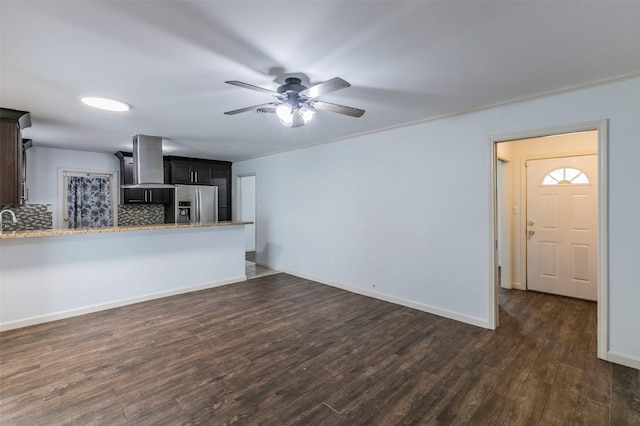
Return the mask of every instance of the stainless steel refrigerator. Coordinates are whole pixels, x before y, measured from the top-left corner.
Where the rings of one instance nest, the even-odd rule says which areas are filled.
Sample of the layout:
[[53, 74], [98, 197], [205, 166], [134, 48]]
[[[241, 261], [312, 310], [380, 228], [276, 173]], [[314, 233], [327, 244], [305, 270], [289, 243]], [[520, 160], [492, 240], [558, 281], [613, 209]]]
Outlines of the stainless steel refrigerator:
[[174, 215], [176, 223], [206, 223], [218, 221], [218, 186], [188, 185], [177, 185], [175, 190]]

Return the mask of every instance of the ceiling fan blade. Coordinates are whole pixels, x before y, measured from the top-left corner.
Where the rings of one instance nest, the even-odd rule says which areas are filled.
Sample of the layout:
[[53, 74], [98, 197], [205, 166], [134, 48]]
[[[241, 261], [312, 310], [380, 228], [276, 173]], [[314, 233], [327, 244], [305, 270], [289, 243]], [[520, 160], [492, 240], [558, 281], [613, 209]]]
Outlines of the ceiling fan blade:
[[355, 108], [321, 101], [309, 101], [309, 106], [314, 109], [328, 111], [342, 114], [354, 117], [361, 117], [365, 112], [365, 110]]
[[321, 83], [320, 83], [307, 89], [300, 92], [303, 95], [308, 97], [313, 98], [351, 86], [350, 84], [341, 78], [336, 77]]
[[267, 104], [262, 104], [248, 107], [230, 111], [224, 112], [225, 115], [232, 115], [244, 112], [251, 111], [255, 111], [261, 108], [272, 108], [274, 104], [272, 103], [265, 103]]
[[245, 88], [264, 93], [274, 96], [280, 96], [280, 93], [267, 89], [246, 83], [238, 81], [225, 81], [225, 83], [240, 87]]

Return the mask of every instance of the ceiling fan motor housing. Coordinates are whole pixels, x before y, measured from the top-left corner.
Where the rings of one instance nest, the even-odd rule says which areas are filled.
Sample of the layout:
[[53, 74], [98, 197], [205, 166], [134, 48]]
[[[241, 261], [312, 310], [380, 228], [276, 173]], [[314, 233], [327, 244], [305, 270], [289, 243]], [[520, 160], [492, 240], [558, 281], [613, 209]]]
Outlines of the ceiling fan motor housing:
[[307, 87], [301, 84], [301, 80], [298, 78], [290, 77], [285, 80], [285, 84], [277, 88], [277, 92], [282, 94], [287, 93], [292, 93], [290, 92], [297, 93], [307, 89]]

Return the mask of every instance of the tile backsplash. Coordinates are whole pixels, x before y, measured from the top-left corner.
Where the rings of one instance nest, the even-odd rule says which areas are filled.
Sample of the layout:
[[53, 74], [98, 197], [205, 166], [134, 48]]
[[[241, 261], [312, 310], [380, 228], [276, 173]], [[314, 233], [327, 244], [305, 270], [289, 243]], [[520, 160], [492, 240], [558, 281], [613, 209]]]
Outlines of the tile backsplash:
[[0, 204], [0, 210], [9, 209], [16, 215], [17, 223], [14, 224], [10, 215], [6, 213], [2, 215], [2, 229], [5, 231], [30, 230], [53, 229], [53, 219], [52, 206], [48, 204], [5, 205]]
[[[13, 211], [16, 217], [18, 223], [14, 224], [10, 215], [6, 213], [2, 215], [2, 231], [9, 231], [35, 230], [48, 229], [53, 229], [53, 209], [51, 204], [44, 204], [7, 205], [0, 204], [0, 210], [7, 209]], [[118, 226], [148, 225], [163, 224], [165, 219], [165, 206], [161, 204], [129, 204], [118, 206]]]
[[149, 225], [159, 224], [163, 224], [165, 219], [165, 206], [162, 204], [125, 204], [121, 205], [118, 205], [118, 225], [121, 226]]

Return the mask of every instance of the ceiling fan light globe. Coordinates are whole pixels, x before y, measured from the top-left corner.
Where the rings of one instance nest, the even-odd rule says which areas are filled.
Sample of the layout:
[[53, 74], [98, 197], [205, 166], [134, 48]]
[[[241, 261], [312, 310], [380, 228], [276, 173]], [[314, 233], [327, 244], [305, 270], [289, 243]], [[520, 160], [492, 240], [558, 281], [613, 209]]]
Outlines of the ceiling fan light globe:
[[305, 122], [306, 123], [312, 120], [316, 112], [304, 106], [300, 108], [298, 112]]
[[276, 114], [281, 121], [288, 122], [292, 122], [292, 116], [293, 112], [292, 108], [289, 104], [283, 103], [284, 104], [279, 104], [275, 109]]
[[287, 121], [284, 120], [279, 118], [281, 124], [287, 127], [291, 127], [293, 123], [293, 119], [291, 118]]

